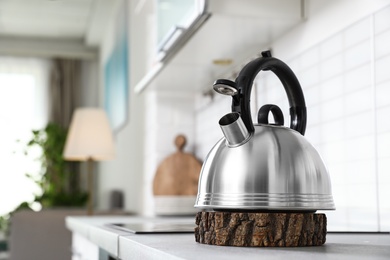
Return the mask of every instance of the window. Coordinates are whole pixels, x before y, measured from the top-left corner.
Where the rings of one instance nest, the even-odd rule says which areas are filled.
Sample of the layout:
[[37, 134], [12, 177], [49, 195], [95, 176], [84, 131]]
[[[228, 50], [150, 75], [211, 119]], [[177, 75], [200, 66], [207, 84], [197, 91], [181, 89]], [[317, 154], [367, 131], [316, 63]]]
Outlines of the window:
[[34, 159], [39, 157], [41, 151], [37, 150], [32, 150], [28, 155], [24, 155], [24, 151], [27, 141], [31, 139], [31, 130], [43, 128], [46, 124], [48, 120], [47, 110], [47, 90], [50, 62], [46, 60], [0, 57], [0, 163], [0, 215], [10, 212], [22, 202], [27, 201], [33, 201], [35, 194], [40, 194], [40, 188], [30, 179], [25, 175], [28, 173], [34, 176], [39, 176], [40, 172], [40, 164]]

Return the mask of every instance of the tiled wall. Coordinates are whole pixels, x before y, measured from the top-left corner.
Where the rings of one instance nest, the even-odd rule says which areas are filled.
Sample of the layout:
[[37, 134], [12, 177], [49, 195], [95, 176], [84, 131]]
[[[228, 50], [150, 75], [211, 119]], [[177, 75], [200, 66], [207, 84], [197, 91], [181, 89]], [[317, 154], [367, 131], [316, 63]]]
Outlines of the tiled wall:
[[[390, 27], [390, 7], [365, 18], [289, 60], [284, 60], [294, 71], [301, 83], [305, 95], [308, 111], [308, 121], [306, 137], [318, 150], [327, 165], [332, 179], [333, 193], [337, 209], [333, 212], [326, 212], [330, 230], [390, 230]], [[218, 125], [219, 118], [230, 111], [230, 98], [222, 96], [208, 97], [199, 96], [196, 101], [196, 145], [198, 157], [204, 159], [210, 149], [222, 135]], [[276, 76], [269, 72], [261, 72], [256, 79], [256, 93], [252, 103], [258, 108], [265, 103], [276, 103], [284, 112], [284, 118], [288, 119], [288, 102], [283, 88]]]
[[168, 156], [177, 150], [174, 144], [175, 137], [179, 134], [185, 134], [187, 141], [184, 151], [194, 153], [194, 134], [195, 130], [194, 123], [194, 97], [192, 93], [180, 92], [149, 91], [146, 97], [145, 118], [149, 119], [145, 122], [145, 135], [148, 138], [145, 140], [144, 163], [144, 201], [144, 214], [149, 215], [154, 215], [153, 181], [156, 171], [160, 163]]

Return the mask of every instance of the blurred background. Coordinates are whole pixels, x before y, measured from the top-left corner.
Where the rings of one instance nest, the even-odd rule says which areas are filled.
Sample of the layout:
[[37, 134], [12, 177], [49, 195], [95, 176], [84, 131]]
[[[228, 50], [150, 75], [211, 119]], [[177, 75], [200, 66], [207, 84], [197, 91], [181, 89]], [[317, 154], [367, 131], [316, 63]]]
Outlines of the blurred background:
[[[296, 74], [302, 86], [308, 110], [306, 137], [319, 152], [328, 168], [332, 182], [336, 211], [328, 212], [328, 231], [390, 231], [390, 72], [390, 4], [383, 0], [336, 0], [246, 1], [104, 0], [0, 0], [0, 208], [0, 241], [4, 241], [13, 233], [8, 220], [21, 208], [39, 212], [49, 209], [69, 210], [78, 210], [77, 214], [84, 214], [88, 191], [86, 162], [70, 162], [63, 159], [62, 154], [73, 113], [78, 107], [92, 107], [105, 109], [112, 128], [115, 146], [115, 159], [108, 161], [97, 161], [93, 170], [94, 208], [97, 214], [124, 214], [155, 215], [153, 181], [159, 164], [178, 149], [173, 145], [176, 135], [183, 134], [188, 139], [184, 151], [192, 154], [202, 163], [211, 147], [223, 136], [218, 125], [219, 118], [230, 111], [231, 99], [211, 92], [213, 81], [219, 78], [234, 78], [244, 65], [264, 50], [271, 49], [273, 56], [286, 62]], [[281, 84], [273, 74], [262, 71], [257, 77], [251, 101], [253, 118], [264, 103], [275, 103], [281, 108], [288, 119], [288, 101]], [[122, 197], [119, 206], [112, 202], [113, 194]], [[6, 252], [9, 244], [1, 242], [1, 252]]]

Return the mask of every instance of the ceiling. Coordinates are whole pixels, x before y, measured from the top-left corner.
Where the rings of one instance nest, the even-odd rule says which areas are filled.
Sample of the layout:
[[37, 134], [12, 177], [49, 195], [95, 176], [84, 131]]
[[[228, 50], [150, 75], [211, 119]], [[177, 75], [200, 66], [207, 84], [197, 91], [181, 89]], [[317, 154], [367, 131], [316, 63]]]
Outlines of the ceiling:
[[29, 41], [39, 41], [51, 45], [68, 43], [68, 45], [77, 43], [80, 48], [89, 49], [95, 49], [100, 43], [107, 20], [117, 1], [115, 0], [0, 0], [0, 39], [4, 42], [8, 41], [12, 48], [12, 42]]

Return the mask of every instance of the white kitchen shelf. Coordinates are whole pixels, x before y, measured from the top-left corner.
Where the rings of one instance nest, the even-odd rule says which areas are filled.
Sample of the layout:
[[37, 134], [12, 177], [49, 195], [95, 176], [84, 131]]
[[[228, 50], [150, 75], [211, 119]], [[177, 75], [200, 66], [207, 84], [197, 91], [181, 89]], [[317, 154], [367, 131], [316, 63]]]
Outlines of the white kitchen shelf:
[[[178, 37], [179, 43], [172, 43], [172, 50], [168, 49], [164, 59], [156, 59], [148, 72], [138, 83], [134, 88], [138, 94], [147, 88], [155, 88], [165, 90], [181, 90], [196, 91], [203, 90], [211, 86], [216, 77], [229, 71], [243, 63], [248, 57], [252, 57], [264, 50], [271, 41], [279, 37], [304, 20], [304, 0], [214, 0], [206, 2], [205, 8], [199, 15], [199, 19], [194, 19], [198, 22], [193, 28], [186, 30]], [[221, 60], [230, 60], [233, 62], [223, 65], [219, 65]]]

